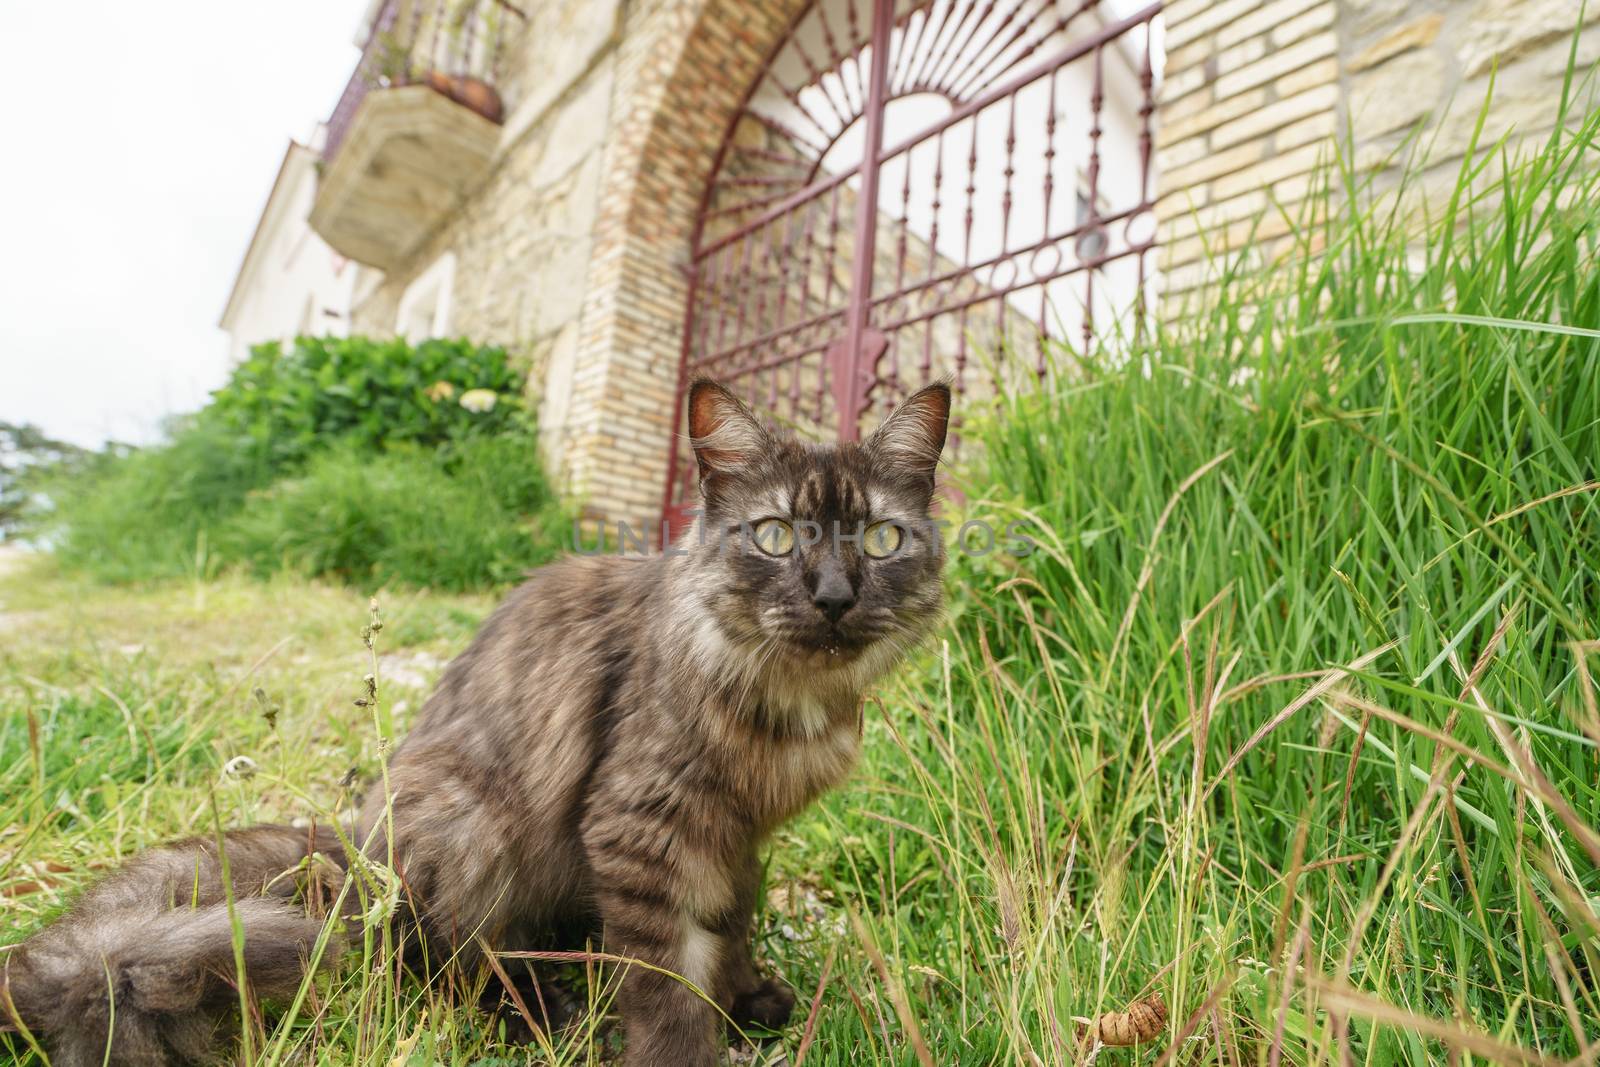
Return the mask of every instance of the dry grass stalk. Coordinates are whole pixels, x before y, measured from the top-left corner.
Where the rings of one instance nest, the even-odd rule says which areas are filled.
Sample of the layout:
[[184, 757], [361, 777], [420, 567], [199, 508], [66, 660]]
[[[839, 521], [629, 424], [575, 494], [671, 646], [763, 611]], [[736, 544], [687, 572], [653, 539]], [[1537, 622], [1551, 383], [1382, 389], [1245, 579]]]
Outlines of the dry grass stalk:
[[1317, 993], [1319, 1007], [1342, 1016], [1351, 1015], [1364, 1017], [1374, 1022], [1407, 1030], [1441, 1041], [1457, 1054], [1466, 1053], [1499, 1063], [1556, 1067], [1561, 1061], [1450, 1022], [1419, 1015], [1359, 992], [1342, 983], [1313, 977], [1307, 980], [1307, 988]]

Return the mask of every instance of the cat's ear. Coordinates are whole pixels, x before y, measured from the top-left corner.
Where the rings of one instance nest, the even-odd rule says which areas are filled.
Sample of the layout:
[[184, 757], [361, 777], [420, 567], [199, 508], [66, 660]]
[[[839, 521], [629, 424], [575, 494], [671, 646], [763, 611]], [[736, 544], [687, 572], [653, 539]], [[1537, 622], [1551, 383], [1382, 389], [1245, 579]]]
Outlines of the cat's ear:
[[936, 467], [945, 443], [951, 407], [951, 391], [945, 382], [937, 382], [922, 389], [901, 403], [864, 443], [864, 447], [888, 467], [926, 479], [931, 490]]
[[690, 436], [702, 480], [716, 474], [732, 473], [748, 465], [772, 447], [770, 436], [744, 404], [721, 384], [707, 379], [696, 379], [690, 387], [688, 408]]

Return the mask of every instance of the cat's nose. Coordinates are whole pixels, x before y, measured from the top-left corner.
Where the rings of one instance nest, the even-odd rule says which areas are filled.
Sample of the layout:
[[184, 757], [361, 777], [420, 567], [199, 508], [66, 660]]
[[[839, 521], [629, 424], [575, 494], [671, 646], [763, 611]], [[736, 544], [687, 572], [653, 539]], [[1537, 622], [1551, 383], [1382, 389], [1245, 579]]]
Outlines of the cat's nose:
[[818, 582], [813, 595], [814, 605], [826, 615], [831, 622], [837, 623], [842, 616], [855, 602], [855, 594], [847, 577], [839, 567], [825, 569]]
[[854, 595], [846, 588], [842, 593], [825, 595], [820, 592], [814, 598], [814, 604], [827, 615], [830, 621], [837, 623], [842, 616], [855, 602]]

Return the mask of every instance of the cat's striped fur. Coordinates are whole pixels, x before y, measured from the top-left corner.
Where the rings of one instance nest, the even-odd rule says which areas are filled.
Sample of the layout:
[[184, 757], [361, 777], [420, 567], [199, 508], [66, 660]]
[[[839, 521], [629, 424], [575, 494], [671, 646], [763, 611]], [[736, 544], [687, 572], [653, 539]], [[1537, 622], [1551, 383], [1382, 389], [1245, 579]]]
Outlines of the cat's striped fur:
[[[690, 428], [700, 468], [704, 514], [680, 550], [652, 558], [576, 557], [540, 570], [510, 596], [448, 669], [389, 767], [391, 806], [371, 796], [356, 832], [373, 858], [386, 857], [391, 823], [397, 865], [433, 956], [472, 965], [482, 951], [556, 947], [563, 932], [598, 930], [607, 949], [666, 969], [629, 968], [620, 997], [629, 1067], [704, 1067], [718, 1059], [719, 1013], [673, 974], [698, 986], [738, 1023], [784, 1024], [794, 995], [756, 972], [749, 945], [761, 845], [773, 829], [843, 778], [858, 754], [861, 694], [933, 626], [941, 607], [941, 548], [927, 518], [951, 400], [942, 384], [910, 397], [861, 445], [807, 446], [770, 434], [725, 388], [702, 380], [690, 391]], [[118, 997], [112, 1062], [153, 1066], [193, 1060], [206, 1051], [234, 993], [227, 925], [213, 921], [221, 886], [206, 842], [190, 842], [136, 859], [9, 957], [8, 990], [23, 1022], [52, 1035], [60, 1067], [102, 1062], [109, 992]], [[275, 894], [244, 908], [248, 973], [257, 994], [291, 991], [318, 926], [284, 899], [288, 882], [272, 875], [302, 863], [309, 841], [289, 831], [260, 828], [227, 836], [239, 892]], [[815, 523], [827, 536], [771, 556], [748, 543], [749, 525], [768, 518]], [[897, 519], [906, 541], [891, 558], [870, 558], [856, 538], [864, 524]], [[151, 916], [191, 933], [181, 950], [149, 933]], [[192, 991], [185, 999], [154, 995], [149, 975]], [[173, 885], [193, 869], [205, 886], [198, 899]], [[61, 1036], [64, 1019], [79, 1020], [84, 1036]]]

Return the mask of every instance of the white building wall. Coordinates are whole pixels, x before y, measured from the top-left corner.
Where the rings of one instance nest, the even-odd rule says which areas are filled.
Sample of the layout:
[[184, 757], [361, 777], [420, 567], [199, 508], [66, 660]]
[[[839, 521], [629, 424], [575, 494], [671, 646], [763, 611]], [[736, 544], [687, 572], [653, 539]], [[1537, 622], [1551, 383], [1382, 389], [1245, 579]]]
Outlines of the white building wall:
[[307, 221], [315, 193], [317, 151], [292, 141], [242, 265], [220, 325], [230, 336], [229, 355], [234, 365], [243, 360], [253, 345], [274, 340], [288, 342], [298, 335], [348, 335], [351, 308], [360, 267], [332, 250], [310, 227]]

